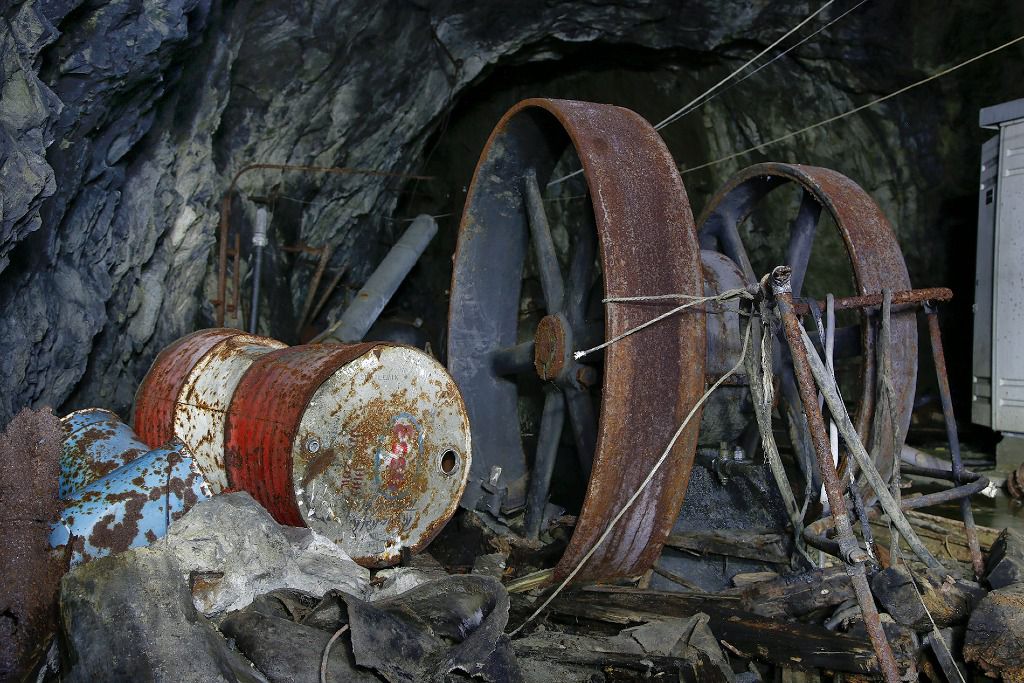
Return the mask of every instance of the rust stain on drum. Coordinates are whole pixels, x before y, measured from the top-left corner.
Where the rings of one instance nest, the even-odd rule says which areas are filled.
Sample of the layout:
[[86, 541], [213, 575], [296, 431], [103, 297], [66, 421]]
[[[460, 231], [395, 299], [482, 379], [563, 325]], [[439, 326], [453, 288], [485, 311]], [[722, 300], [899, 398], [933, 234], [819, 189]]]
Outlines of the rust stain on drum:
[[244, 333], [240, 330], [216, 328], [197, 331], [178, 340], [167, 347], [158, 355], [136, 393], [134, 421], [134, 428], [141, 440], [152, 448], [158, 447], [174, 437], [174, 416], [178, 399], [192, 368], [218, 344], [226, 339]]

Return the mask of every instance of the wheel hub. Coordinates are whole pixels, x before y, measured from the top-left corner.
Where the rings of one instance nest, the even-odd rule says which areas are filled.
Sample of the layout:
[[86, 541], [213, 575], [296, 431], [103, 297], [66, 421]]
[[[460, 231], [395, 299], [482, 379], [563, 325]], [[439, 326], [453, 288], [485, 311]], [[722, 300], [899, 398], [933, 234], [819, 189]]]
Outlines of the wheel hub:
[[552, 314], [544, 317], [538, 325], [535, 334], [534, 357], [534, 366], [539, 377], [544, 380], [553, 382], [560, 378], [564, 371], [573, 364], [570, 355], [573, 349], [571, 329], [565, 317], [561, 314]]

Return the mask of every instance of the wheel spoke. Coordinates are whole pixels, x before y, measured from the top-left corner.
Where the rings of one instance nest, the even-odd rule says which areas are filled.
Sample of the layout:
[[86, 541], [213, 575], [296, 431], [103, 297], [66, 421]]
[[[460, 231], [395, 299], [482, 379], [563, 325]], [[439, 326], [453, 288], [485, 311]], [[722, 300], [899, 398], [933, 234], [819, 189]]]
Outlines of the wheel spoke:
[[577, 453], [584, 481], [589, 481], [596, 444], [598, 423], [592, 398], [586, 389], [570, 388], [565, 390], [566, 401], [569, 412], [569, 416], [577, 449]]
[[718, 232], [718, 238], [722, 251], [740, 267], [748, 281], [757, 282], [757, 277], [754, 272], [748, 255], [740, 237], [736, 223], [730, 220], [722, 223]]
[[551, 480], [565, 417], [565, 405], [563, 394], [558, 390], [551, 387], [546, 394], [533, 468], [531, 474], [525, 516], [525, 535], [531, 539], [538, 536], [548, 498]]
[[524, 176], [524, 195], [533, 246], [548, 314], [561, 312], [564, 298], [564, 287], [561, 273], [542, 200], [542, 197], [534, 171], [530, 170]]
[[567, 286], [566, 312], [570, 325], [577, 334], [584, 323], [593, 277], [597, 237], [591, 216], [586, 221], [574, 240]]
[[796, 216], [791, 226], [790, 237], [786, 254], [786, 264], [792, 268], [791, 284], [794, 297], [799, 297], [803, 285], [822, 207], [816, 198], [809, 192], [805, 190], [802, 195], [800, 206]]

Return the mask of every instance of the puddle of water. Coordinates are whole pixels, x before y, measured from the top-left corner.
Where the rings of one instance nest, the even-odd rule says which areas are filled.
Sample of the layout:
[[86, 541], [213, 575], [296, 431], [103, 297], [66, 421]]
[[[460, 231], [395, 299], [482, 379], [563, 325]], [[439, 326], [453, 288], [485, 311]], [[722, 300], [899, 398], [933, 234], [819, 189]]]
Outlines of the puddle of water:
[[[972, 467], [968, 464], [967, 469], [984, 474], [999, 485], [997, 496], [992, 498], [979, 494], [972, 496], [971, 500], [976, 524], [997, 529], [1012, 528], [1024, 533], [1024, 504], [1010, 497], [1002, 483], [1006, 474], [982, 467]], [[952, 519], [961, 520], [960, 507], [958, 502], [951, 502], [942, 505], [923, 508], [921, 511]], [[992, 454], [971, 449], [970, 446], [961, 444], [962, 456], [965, 460], [993, 460]], [[914, 486], [904, 492], [925, 494], [941, 490], [943, 486], [929, 482], [915, 481]], [[929, 447], [914, 446], [923, 451], [944, 459], [950, 458], [948, 448], [936, 445], [929, 445]]]

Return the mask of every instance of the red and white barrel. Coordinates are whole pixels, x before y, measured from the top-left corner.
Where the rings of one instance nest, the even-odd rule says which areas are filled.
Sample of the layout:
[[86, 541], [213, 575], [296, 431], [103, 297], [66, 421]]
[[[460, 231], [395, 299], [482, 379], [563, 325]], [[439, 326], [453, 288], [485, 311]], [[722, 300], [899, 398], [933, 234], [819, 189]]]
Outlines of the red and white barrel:
[[160, 354], [140, 388], [136, 401], [135, 428], [144, 442], [162, 442], [167, 434], [181, 438], [192, 450], [200, 467], [215, 469], [206, 476], [213, 486], [249, 491], [282, 524], [310, 527], [336, 542], [357, 561], [370, 567], [397, 563], [403, 547], [415, 554], [429, 543], [455, 511], [468, 477], [471, 455], [469, 423], [462, 397], [448, 373], [434, 358], [414, 348], [384, 343], [284, 347], [280, 343], [230, 330], [204, 330], [180, 340]]
[[224, 458], [224, 419], [236, 389], [244, 374], [258, 357], [287, 345], [273, 339], [249, 335], [233, 329], [210, 329], [199, 331], [177, 340], [160, 353], [141, 384], [136, 396], [134, 424], [136, 433], [147, 444], [162, 444], [175, 437], [183, 441], [193, 454], [214, 495], [228, 487]]

